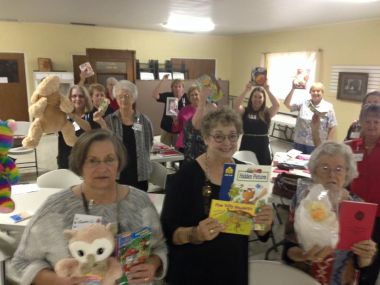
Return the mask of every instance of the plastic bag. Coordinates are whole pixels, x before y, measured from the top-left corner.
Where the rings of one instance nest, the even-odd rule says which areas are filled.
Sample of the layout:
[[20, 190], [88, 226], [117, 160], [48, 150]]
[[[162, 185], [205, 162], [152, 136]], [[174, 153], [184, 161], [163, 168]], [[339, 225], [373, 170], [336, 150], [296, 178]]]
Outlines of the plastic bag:
[[321, 184], [313, 184], [310, 189], [307, 195], [299, 204], [295, 211], [295, 217], [294, 226], [297, 236], [299, 242], [306, 252], [316, 245], [322, 247], [330, 246], [334, 249], [338, 241], [339, 225], [336, 213], [334, 211], [337, 207], [338, 199], [334, 193], [335, 191], [326, 190]]

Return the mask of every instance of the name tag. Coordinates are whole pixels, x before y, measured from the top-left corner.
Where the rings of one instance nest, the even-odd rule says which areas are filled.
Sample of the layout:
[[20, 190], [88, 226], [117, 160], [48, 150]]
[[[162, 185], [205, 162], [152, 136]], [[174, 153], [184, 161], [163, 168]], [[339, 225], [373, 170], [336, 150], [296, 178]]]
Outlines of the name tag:
[[89, 215], [81, 214], [75, 214], [73, 222], [72, 229], [79, 229], [83, 227], [91, 224], [100, 223], [102, 222], [102, 217], [100, 216]]
[[360, 138], [360, 132], [351, 132], [350, 137], [350, 139], [356, 139]]
[[364, 154], [365, 153], [359, 152], [357, 153], [353, 153], [354, 161], [359, 162], [363, 160]]
[[142, 131], [142, 124], [138, 123], [134, 123], [132, 128], [134, 129], [132, 130], [138, 131]]

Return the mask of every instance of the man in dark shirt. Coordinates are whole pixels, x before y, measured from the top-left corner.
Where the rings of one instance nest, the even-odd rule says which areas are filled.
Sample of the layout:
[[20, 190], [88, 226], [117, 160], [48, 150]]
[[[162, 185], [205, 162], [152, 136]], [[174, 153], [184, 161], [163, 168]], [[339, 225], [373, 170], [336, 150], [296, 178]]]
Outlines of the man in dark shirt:
[[166, 115], [167, 105], [167, 98], [173, 97], [178, 99], [178, 110], [180, 110], [186, 105], [190, 104], [189, 100], [184, 92], [184, 81], [177, 79], [172, 81], [171, 86], [171, 92], [160, 93], [160, 89], [164, 81], [167, 80], [169, 75], [167, 73], [153, 91], [152, 95], [157, 101], [166, 104], [164, 109], [163, 114], [161, 121], [161, 127], [162, 131], [161, 136], [161, 142], [167, 145], [171, 146], [175, 146], [176, 139], [178, 134], [172, 131], [172, 127], [174, 116], [170, 116]]

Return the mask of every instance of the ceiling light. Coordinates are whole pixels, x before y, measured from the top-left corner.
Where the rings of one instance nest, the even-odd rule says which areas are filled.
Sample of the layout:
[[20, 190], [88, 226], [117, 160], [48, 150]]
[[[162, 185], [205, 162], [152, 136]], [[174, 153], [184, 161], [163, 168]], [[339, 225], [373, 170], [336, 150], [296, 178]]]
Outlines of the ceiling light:
[[215, 25], [210, 18], [204, 17], [197, 17], [184, 15], [174, 14], [170, 14], [169, 18], [167, 23], [162, 24], [162, 26], [168, 29], [179, 31], [188, 32], [206, 32], [214, 30], [215, 26]]

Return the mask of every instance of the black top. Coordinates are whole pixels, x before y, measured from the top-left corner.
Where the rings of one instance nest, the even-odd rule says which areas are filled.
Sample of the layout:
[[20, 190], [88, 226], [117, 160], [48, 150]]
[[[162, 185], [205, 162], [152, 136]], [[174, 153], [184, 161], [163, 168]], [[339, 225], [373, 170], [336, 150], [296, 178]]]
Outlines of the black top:
[[[192, 161], [185, 165], [174, 175], [170, 184], [166, 190], [166, 195], [161, 216], [163, 228], [169, 248], [169, 265], [167, 279], [170, 285], [174, 285], [179, 284], [184, 285], [195, 284], [199, 285], [206, 284], [225, 285], [223, 284], [248, 285], [248, 236], [220, 233], [218, 237], [211, 241], [206, 241], [199, 245], [190, 244], [176, 245], [172, 244], [172, 237], [175, 230], [179, 227], [184, 227], [197, 226], [201, 220], [205, 219], [208, 215], [205, 211], [204, 205], [205, 199], [202, 194], [202, 188], [205, 184], [205, 176], [203, 171], [197, 161]], [[212, 190], [212, 198], [217, 199], [219, 195], [220, 186], [211, 184]]]
[[[58, 151], [57, 160], [58, 168], [61, 169], [68, 169], [69, 167], [69, 157], [72, 147], [68, 146], [65, 142], [63, 136], [61, 132], [58, 132]], [[97, 123], [93, 121], [93, 117], [91, 112], [87, 113], [85, 113], [82, 117], [82, 119], [89, 122], [92, 129], [100, 128], [100, 127]], [[80, 129], [75, 130], [75, 134], [78, 138], [82, 133], [86, 132], [83, 129], [78, 126], [76, 127]], [[70, 122], [74, 124], [73, 120], [69, 119], [68, 119]]]
[[[160, 93], [159, 95], [159, 99], [157, 99], [157, 102], [160, 102], [165, 104], [163, 114], [161, 121], [161, 126], [160, 124], [161, 129], [165, 130], [166, 132], [173, 133], [172, 130], [173, 117], [169, 116], [166, 115], [167, 99], [171, 97], [175, 97], [173, 93], [174, 92], [166, 92], [164, 93]], [[184, 94], [178, 102], [178, 110], [180, 110], [185, 106], [190, 104], [190, 102], [188, 99], [186, 94]]]
[[133, 125], [123, 125], [123, 143], [126, 148], [127, 152], [127, 165], [120, 173], [119, 179], [119, 183], [127, 185], [135, 186], [138, 184], [137, 167], [137, 160], [136, 145], [135, 136], [133, 128]]
[[270, 124], [263, 120], [259, 117], [258, 112], [248, 112], [247, 109], [244, 113], [242, 118], [243, 122], [243, 132], [244, 134], [241, 141], [240, 150], [247, 150], [251, 151], [255, 153], [257, 158], [260, 165], [271, 165], [271, 160], [269, 148], [269, 142], [268, 131]]

